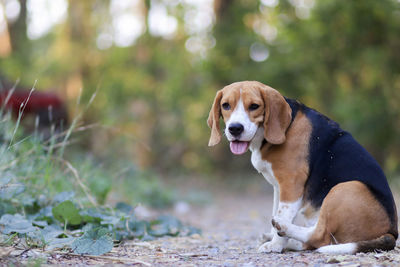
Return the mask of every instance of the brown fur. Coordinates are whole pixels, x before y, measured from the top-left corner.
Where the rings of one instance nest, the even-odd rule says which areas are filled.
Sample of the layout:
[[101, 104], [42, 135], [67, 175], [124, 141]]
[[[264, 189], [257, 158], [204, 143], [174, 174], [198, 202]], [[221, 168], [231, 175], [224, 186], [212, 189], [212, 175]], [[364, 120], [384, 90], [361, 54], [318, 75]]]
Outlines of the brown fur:
[[[225, 122], [229, 119], [230, 115], [235, 108], [240, 98], [242, 98], [245, 108], [254, 103], [261, 106], [258, 110], [248, 113], [251, 120], [258, 125], [263, 126], [265, 130], [265, 137], [268, 142], [272, 144], [282, 144], [286, 139], [285, 133], [291, 121], [291, 111], [290, 107], [280, 93], [274, 89], [256, 81], [250, 81], [246, 82], [239, 82], [229, 85], [218, 91], [215, 98], [207, 121], [208, 125], [211, 129], [211, 134], [209, 142], [209, 146], [213, 146], [219, 143], [221, 138], [221, 133], [219, 125], [219, 118], [222, 116]], [[225, 110], [220, 106], [224, 103], [229, 103], [231, 107], [230, 110]]]
[[208, 125], [211, 129], [211, 135], [209, 141], [209, 146], [213, 146], [219, 143], [221, 139], [221, 135], [219, 123], [219, 118], [221, 115], [221, 110], [220, 103], [222, 96], [222, 90], [218, 91], [215, 98], [207, 121]]
[[312, 206], [310, 202], [307, 202], [303, 204], [302, 209], [304, 209], [304, 211], [302, 213], [305, 218], [310, 219], [315, 216], [315, 215], [317, 211], [317, 209], [316, 208]]
[[264, 129], [264, 136], [268, 143], [277, 145], [285, 142], [286, 138], [286, 131], [290, 124], [291, 120], [291, 108], [280, 93], [274, 89], [265, 85], [260, 91], [263, 97], [265, 105], [269, 108], [265, 108]]
[[351, 181], [349, 182], [341, 183], [332, 188], [322, 203], [317, 227], [307, 244], [309, 247], [316, 248], [326, 245], [338, 243], [344, 243], [368, 240], [372, 240], [389, 232], [390, 226], [390, 221], [387, 214], [382, 206], [376, 199], [365, 185], [358, 181]]
[[287, 202], [293, 202], [300, 198], [304, 192], [304, 188], [309, 172], [308, 162], [309, 140], [312, 129], [310, 122], [304, 114], [299, 111], [286, 134], [286, 141], [284, 144], [276, 146], [264, 146], [262, 149], [262, 158], [270, 162], [276, 178], [280, 187], [280, 201]]

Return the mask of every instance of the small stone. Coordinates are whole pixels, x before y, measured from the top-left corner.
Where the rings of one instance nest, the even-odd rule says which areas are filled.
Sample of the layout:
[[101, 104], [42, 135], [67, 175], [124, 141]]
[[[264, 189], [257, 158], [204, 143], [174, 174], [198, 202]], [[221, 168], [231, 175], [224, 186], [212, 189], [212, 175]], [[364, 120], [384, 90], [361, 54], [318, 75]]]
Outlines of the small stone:
[[329, 258], [326, 263], [332, 264], [335, 263], [339, 263], [341, 262], [337, 259], [333, 257], [331, 258]]

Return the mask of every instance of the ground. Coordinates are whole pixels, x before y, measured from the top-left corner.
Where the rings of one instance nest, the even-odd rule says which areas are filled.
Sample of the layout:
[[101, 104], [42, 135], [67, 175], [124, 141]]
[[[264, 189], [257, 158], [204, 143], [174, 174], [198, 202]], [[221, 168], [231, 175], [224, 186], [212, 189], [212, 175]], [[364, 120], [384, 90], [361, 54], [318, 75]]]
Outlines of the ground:
[[32, 260], [28, 261], [28, 256], [37, 255], [43, 260], [37, 261], [45, 265], [107, 265], [111, 264], [120, 265], [168, 266], [309, 266], [400, 266], [400, 247], [389, 253], [375, 253], [341, 256], [322, 255], [314, 252], [289, 252], [281, 254], [266, 254], [257, 252], [262, 233], [270, 230], [271, 198], [271, 192], [267, 190], [256, 190], [256, 192], [239, 193], [238, 191], [213, 193], [212, 200], [208, 204], [200, 206], [192, 206], [188, 209], [175, 210], [176, 216], [185, 222], [203, 229], [202, 235], [195, 235], [190, 237], [164, 238], [150, 242], [128, 241], [113, 249], [110, 253], [97, 257], [83, 256], [58, 252], [47, 254], [35, 250], [27, 251], [12, 251], [12, 248], [0, 248], [0, 265], [11, 262], [18, 266], [21, 262], [36, 263]]

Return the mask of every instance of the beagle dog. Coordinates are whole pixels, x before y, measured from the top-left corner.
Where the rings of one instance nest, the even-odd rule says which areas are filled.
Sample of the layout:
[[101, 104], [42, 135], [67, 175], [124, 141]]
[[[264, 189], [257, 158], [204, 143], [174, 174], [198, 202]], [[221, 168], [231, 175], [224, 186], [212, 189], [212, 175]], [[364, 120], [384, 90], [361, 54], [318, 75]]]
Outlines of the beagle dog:
[[394, 248], [398, 237], [396, 208], [392, 194], [382, 169], [370, 154], [347, 132], [341, 129], [338, 124], [316, 111], [294, 100], [283, 97], [277, 90], [256, 81], [244, 81], [230, 84], [217, 92], [207, 121], [211, 131], [209, 146], [213, 146], [219, 143], [221, 139], [219, 120], [221, 116], [226, 124], [225, 134], [230, 144], [230, 149], [233, 154], [239, 155], [245, 153], [249, 148], [252, 153], [251, 161], [256, 170], [261, 173], [274, 188], [272, 229], [265, 243], [259, 248], [259, 252], [281, 252], [285, 250], [303, 250], [316, 249], [319, 253], [348, 254], [381, 250], [390, 250]]

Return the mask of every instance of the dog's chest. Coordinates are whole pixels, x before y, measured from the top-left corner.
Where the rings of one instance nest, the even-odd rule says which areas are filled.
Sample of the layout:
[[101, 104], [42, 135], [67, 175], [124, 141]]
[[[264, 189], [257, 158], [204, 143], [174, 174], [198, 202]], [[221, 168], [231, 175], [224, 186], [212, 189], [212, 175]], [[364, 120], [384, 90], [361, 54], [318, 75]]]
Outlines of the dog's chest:
[[252, 151], [251, 160], [252, 164], [257, 171], [262, 174], [267, 181], [272, 185], [274, 186], [278, 186], [278, 184], [272, 169], [272, 164], [267, 161], [262, 159], [261, 151], [258, 149], [254, 151]]

